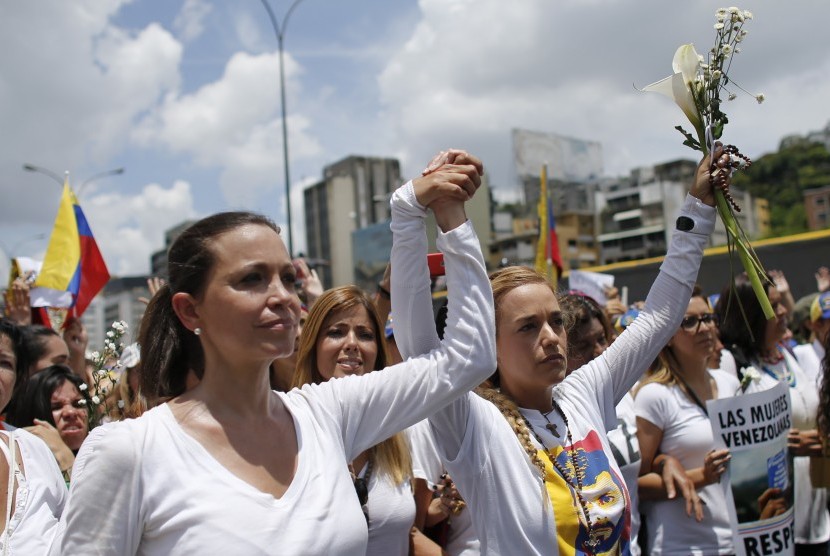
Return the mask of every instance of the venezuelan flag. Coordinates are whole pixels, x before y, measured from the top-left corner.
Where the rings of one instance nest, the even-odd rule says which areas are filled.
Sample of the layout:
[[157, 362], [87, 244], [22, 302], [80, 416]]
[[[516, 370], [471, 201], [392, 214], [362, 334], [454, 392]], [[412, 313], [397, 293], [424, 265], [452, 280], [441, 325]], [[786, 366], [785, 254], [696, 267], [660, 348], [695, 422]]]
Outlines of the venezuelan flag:
[[[53, 299], [62, 299], [57, 306], [70, 307], [72, 316], [80, 317], [96, 294], [105, 286], [110, 277], [108, 270], [83, 212], [76, 197], [70, 188], [68, 182], [65, 182], [55, 223], [40, 272], [34, 286], [54, 293]], [[71, 302], [67, 295], [71, 293]]]
[[550, 283], [555, 287], [562, 272], [562, 263], [559, 249], [555, 218], [553, 212], [553, 204], [551, 196], [548, 190], [547, 167], [543, 164], [540, 176], [540, 196], [538, 204], [539, 230], [535, 263], [536, 270], [547, 277]]

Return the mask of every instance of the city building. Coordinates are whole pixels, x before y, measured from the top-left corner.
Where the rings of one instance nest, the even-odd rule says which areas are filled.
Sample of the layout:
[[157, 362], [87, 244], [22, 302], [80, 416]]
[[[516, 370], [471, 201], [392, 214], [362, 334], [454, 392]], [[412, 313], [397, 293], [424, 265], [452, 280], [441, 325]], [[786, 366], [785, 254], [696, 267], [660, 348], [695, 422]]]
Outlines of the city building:
[[[690, 160], [676, 160], [665, 163], [633, 170], [628, 178], [606, 182], [597, 191], [595, 195], [599, 233], [597, 238], [600, 249], [600, 265], [665, 255], [670, 236], [675, 228], [675, 219], [696, 173], [697, 163]], [[734, 214], [738, 222], [750, 239], [761, 237], [769, 231], [769, 208], [766, 200], [752, 197], [749, 193], [733, 188], [729, 191], [742, 210]], [[727, 244], [726, 231], [718, 218], [715, 230], [710, 239], [710, 246]]]
[[153, 253], [150, 260], [151, 270], [151, 275], [162, 278], [166, 280], [168, 278], [167, 259], [167, 254], [170, 247], [175, 240], [184, 230], [195, 222], [194, 220], [186, 220], [165, 231], [165, 244], [164, 248]]
[[[352, 232], [387, 222], [390, 217], [388, 201], [392, 192], [401, 185], [400, 165], [397, 159], [357, 156], [351, 156], [325, 167], [322, 180], [304, 190], [304, 203], [307, 246], [306, 257], [314, 264], [325, 288], [355, 283], [356, 273]], [[362, 266], [361, 274], [366, 270]]]
[[807, 215], [808, 226], [810, 230], [818, 230], [830, 227], [830, 186], [808, 189], [803, 192], [805, 208]]
[[149, 291], [147, 287], [147, 276], [133, 276], [129, 277], [112, 278], [105, 287], [92, 301], [80, 319], [87, 330], [89, 341], [89, 349], [96, 350], [102, 349], [105, 335], [114, 321], [125, 321], [128, 325], [128, 332], [121, 340], [126, 344], [137, 341], [140, 323], [147, 305], [138, 298], [149, 298]]

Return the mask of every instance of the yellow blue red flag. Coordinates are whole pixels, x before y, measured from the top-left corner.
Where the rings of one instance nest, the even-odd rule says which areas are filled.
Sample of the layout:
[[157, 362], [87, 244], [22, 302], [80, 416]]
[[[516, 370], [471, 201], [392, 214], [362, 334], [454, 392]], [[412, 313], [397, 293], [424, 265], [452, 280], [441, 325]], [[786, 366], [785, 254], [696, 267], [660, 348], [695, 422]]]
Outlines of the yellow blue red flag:
[[64, 182], [62, 196], [54, 226], [40, 272], [35, 283], [35, 287], [51, 290], [68, 301], [67, 293], [71, 294], [70, 305], [72, 316], [80, 317], [94, 297], [106, 284], [110, 278], [108, 270], [83, 212], [76, 197], [70, 188], [68, 182]]

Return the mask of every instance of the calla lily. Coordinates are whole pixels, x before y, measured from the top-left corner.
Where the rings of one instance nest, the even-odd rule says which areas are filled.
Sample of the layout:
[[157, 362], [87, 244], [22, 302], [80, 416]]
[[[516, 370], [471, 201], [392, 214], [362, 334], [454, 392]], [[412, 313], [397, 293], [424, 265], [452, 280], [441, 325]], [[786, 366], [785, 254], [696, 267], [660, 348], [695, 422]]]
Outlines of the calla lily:
[[700, 58], [692, 44], [680, 45], [675, 54], [672, 65], [675, 73], [672, 75], [643, 88], [643, 91], [656, 92], [673, 100], [681, 109], [697, 132], [699, 137], [703, 136], [703, 123], [694, 97], [693, 90], [698, 69], [700, 65]]

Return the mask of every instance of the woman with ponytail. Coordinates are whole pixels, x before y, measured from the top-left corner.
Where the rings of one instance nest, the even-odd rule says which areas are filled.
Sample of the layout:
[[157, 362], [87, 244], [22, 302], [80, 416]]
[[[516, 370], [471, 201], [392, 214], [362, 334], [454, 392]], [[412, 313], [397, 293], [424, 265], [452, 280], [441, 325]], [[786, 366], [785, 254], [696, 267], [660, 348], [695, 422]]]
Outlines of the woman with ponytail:
[[[486, 386], [458, 399], [430, 417], [431, 431], [458, 490], [469, 505], [483, 553], [530, 555], [627, 553], [630, 546], [630, 506], [628, 494], [604, 431], [616, 427], [615, 406], [641, 375], [675, 331], [684, 313], [708, 237], [715, 222], [714, 198], [710, 179], [710, 158], [700, 163], [695, 180], [684, 204], [668, 253], [640, 315], [603, 354], [567, 376], [567, 320], [547, 279], [529, 268], [507, 267], [491, 274], [496, 314], [497, 368]], [[436, 347], [439, 341], [431, 331], [430, 284], [426, 260], [427, 245], [423, 235], [425, 209], [411, 198], [392, 199], [393, 258], [392, 289], [392, 308], [396, 324], [396, 337], [403, 358]], [[449, 151], [436, 158], [425, 173], [449, 163], [463, 163], [467, 155], [462, 151]], [[714, 159], [721, 168], [729, 162], [718, 146]], [[454, 322], [451, 308], [447, 322]]]
[[[61, 554], [341, 554], [366, 554], [367, 526], [347, 466], [360, 454], [439, 409], [486, 378], [495, 363], [492, 296], [478, 242], [462, 206], [480, 185], [481, 163], [472, 159], [468, 164], [451, 166], [403, 185], [402, 189], [425, 206], [434, 206], [441, 229], [448, 281], [456, 293], [448, 298], [455, 315], [447, 339], [432, 352], [379, 372], [313, 384], [285, 393], [271, 391], [268, 370], [273, 360], [293, 353], [300, 307], [295, 289], [296, 271], [276, 226], [263, 216], [245, 212], [221, 213], [198, 221], [179, 236], [168, 252], [169, 283], [151, 300], [141, 326], [142, 393], [160, 404], [137, 418], [95, 428], [76, 458], [70, 497], [61, 525], [65, 528], [60, 549]], [[201, 380], [188, 390], [190, 372]]]

